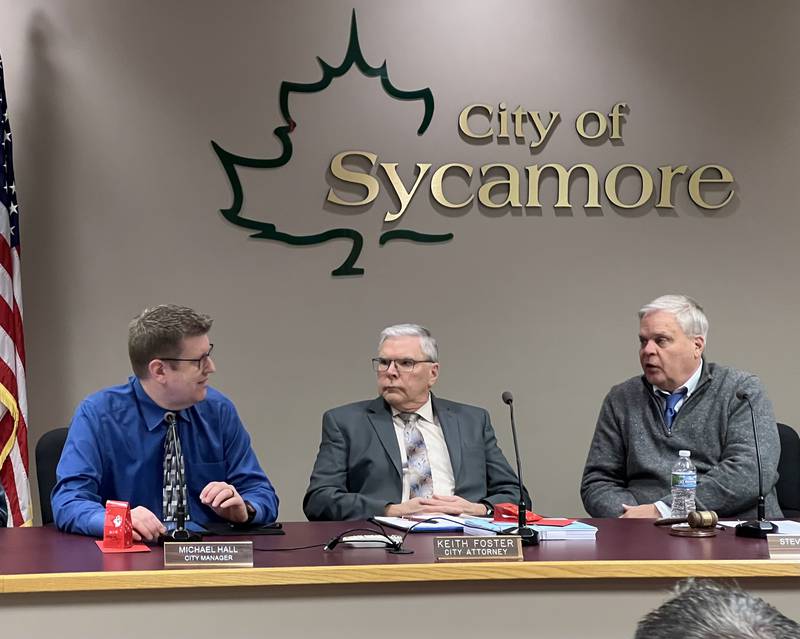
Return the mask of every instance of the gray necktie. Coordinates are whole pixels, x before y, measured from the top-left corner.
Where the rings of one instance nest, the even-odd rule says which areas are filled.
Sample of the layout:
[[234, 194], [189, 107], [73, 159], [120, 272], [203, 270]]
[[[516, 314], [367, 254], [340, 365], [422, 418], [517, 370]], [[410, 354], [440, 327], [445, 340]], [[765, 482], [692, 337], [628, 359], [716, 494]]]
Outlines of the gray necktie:
[[429, 499], [433, 494], [433, 485], [431, 469], [428, 457], [426, 444], [418, 427], [419, 416], [415, 413], [400, 413], [399, 417], [404, 425], [403, 433], [406, 450], [408, 472], [410, 484], [410, 498], [420, 497]]
[[190, 519], [185, 476], [185, 468], [180, 441], [177, 429], [177, 422], [175, 413], [167, 412], [164, 417], [167, 427], [167, 435], [165, 441], [163, 471], [162, 515], [164, 523], [176, 521], [176, 511], [178, 503], [179, 491], [182, 495], [186, 522]]

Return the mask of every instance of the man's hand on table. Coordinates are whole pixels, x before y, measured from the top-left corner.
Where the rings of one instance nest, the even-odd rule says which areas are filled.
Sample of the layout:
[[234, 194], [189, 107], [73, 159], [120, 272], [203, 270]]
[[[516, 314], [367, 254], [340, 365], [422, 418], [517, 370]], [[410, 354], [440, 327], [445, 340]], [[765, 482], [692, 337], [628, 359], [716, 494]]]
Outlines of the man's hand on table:
[[166, 529], [161, 521], [148, 509], [142, 506], [137, 506], [131, 510], [131, 518], [133, 530], [132, 535], [134, 541], [154, 541], [158, 539], [159, 535], [165, 533]]
[[229, 521], [236, 523], [245, 523], [248, 519], [248, 512], [244, 500], [235, 488], [235, 487], [225, 482], [214, 481], [207, 484], [200, 494], [200, 501], [211, 508], [217, 515]]
[[633, 506], [623, 504], [623, 514], [619, 517], [624, 518], [652, 518], [656, 519], [662, 517], [655, 504], [648, 504]]
[[414, 498], [398, 504], [389, 504], [385, 510], [385, 516], [401, 517], [429, 513], [437, 513], [453, 515], [459, 515], [464, 514], [474, 516], [485, 516], [487, 507], [481, 503], [474, 503], [457, 496], [439, 496], [435, 495], [430, 498]]

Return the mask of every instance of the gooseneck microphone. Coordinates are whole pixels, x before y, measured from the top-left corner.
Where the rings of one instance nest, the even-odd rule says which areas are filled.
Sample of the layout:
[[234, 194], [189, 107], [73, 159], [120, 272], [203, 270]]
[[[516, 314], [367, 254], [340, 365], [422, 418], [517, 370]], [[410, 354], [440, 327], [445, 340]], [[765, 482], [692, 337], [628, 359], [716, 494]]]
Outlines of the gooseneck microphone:
[[168, 425], [168, 429], [175, 431], [172, 437], [167, 436], [171, 441], [172, 454], [176, 462], [176, 480], [178, 484], [175, 519], [176, 523], [175, 529], [160, 536], [160, 541], [177, 541], [181, 542], [196, 541], [201, 541], [203, 536], [198, 533], [185, 529], [186, 520], [185, 483], [184, 471], [179, 453], [178, 445], [176, 415], [169, 411], [165, 416], [165, 420]]
[[740, 390], [736, 392], [736, 398], [747, 402], [750, 411], [755, 445], [755, 450], [758, 474], [758, 487], [759, 493], [757, 507], [757, 519], [741, 523], [736, 526], [735, 532], [737, 536], [756, 538], [766, 538], [767, 535], [777, 533], [778, 527], [766, 519], [765, 514], [765, 500], [762, 475], [762, 467], [760, 455], [758, 438], [755, 420], [754, 411], [749, 394]]
[[511, 534], [516, 534], [521, 537], [523, 545], [539, 545], [539, 536], [538, 532], [527, 526], [527, 520], [526, 513], [527, 509], [524, 497], [523, 483], [520, 456], [514, 415], [513, 396], [509, 390], [502, 393], [502, 401], [509, 406], [512, 432], [516, 461], [519, 485], [518, 520], [518, 527], [510, 531]]

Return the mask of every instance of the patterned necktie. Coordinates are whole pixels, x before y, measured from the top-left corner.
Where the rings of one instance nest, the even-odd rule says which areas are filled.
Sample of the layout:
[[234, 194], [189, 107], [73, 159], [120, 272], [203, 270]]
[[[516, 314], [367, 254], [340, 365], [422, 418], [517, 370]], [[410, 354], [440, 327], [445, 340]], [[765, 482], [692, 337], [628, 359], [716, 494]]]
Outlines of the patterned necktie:
[[676, 405], [682, 400], [687, 393], [687, 388], [681, 388], [671, 394], [661, 393], [665, 400], [664, 417], [665, 424], [670, 431], [675, 417], [677, 413], [675, 409]]
[[433, 496], [433, 486], [432, 475], [425, 442], [417, 425], [419, 417], [416, 413], [400, 413], [399, 417], [404, 424], [403, 435], [406, 448], [408, 473], [410, 482], [410, 489], [409, 498], [421, 497], [428, 498]]
[[184, 521], [190, 520], [185, 477], [185, 468], [180, 441], [177, 430], [177, 422], [175, 413], [167, 412], [164, 417], [167, 427], [167, 435], [165, 441], [164, 453], [163, 474], [162, 514], [164, 522], [175, 522], [179, 497], [179, 490], [182, 496], [183, 508], [185, 514]]

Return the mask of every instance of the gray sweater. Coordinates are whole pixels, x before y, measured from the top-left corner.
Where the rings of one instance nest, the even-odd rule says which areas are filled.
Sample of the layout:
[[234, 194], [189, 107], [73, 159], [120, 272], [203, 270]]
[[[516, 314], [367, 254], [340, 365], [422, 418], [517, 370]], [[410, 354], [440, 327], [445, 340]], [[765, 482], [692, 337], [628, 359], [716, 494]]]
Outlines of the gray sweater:
[[696, 505], [698, 510], [715, 510], [720, 517], [755, 518], [758, 493], [758, 478], [750, 412], [747, 402], [736, 398], [736, 392], [740, 390], [749, 394], [754, 408], [762, 465], [767, 518], [781, 518], [775, 489], [780, 444], [771, 404], [758, 378], [752, 374], [712, 363], [704, 363], [698, 386], [676, 415], [670, 433], [664, 423], [660, 404], [644, 376], [632, 378], [612, 388], [603, 402], [588, 455], [581, 485], [581, 496], [587, 512], [594, 517], [617, 517], [623, 513], [622, 504], [637, 505], [661, 501], [671, 505], [670, 470], [677, 460], [679, 450], [688, 449], [698, 473]]

